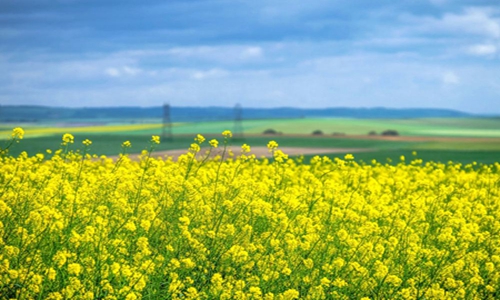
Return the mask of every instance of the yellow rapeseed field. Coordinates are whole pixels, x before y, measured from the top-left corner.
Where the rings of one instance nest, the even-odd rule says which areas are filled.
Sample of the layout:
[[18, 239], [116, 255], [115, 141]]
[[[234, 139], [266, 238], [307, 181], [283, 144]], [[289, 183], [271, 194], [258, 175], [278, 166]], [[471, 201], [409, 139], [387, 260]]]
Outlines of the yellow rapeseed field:
[[[306, 163], [288, 157], [273, 140], [268, 143], [273, 159], [258, 159], [248, 154], [251, 146], [243, 144], [241, 152], [233, 156], [225, 150], [232, 133], [226, 130], [220, 139], [208, 141], [201, 135], [196, 136], [188, 151], [175, 162], [170, 158], [152, 158], [151, 153], [161, 139], [153, 135], [149, 148], [144, 151], [139, 161], [132, 161], [126, 154], [131, 142], [124, 141], [122, 154], [117, 161], [91, 155], [92, 140], [85, 140], [82, 145], [75, 145], [71, 134], [64, 134], [60, 150], [50, 154], [10, 156], [7, 149], [24, 136], [24, 130], [15, 128], [0, 157], [0, 299], [353, 299], [499, 299], [500, 293], [500, 164], [489, 165], [424, 163], [418, 158], [395, 165], [381, 164], [375, 161], [369, 164], [357, 163], [351, 154], [339, 160], [317, 157]], [[195, 155], [203, 142], [222, 150], [222, 155], [216, 158], [197, 159]]]
[[[162, 124], [121, 124], [117, 125], [98, 125], [76, 126], [71, 128], [72, 133], [91, 133], [114, 132], [129, 132], [145, 130], [157, 129], [161, 129]], [[67, 131], [67, 128], [63, 127], [32, 127], [23, 131], [32, 136], [42, 136], [63, 133]], [[8, 132], [4, 130], [0, 130], [0, 140], [4, 138], [4, 137]]]

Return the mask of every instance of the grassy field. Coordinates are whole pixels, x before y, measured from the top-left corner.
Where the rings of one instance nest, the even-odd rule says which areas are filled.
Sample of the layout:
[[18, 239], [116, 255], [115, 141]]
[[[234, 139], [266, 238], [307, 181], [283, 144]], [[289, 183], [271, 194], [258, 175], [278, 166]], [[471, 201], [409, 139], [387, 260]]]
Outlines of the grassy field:
[[[453, 161], [466, 163], [475, 162], [492, 163], [500, 160], [500, 119], [490, 118], [445, 118], [394, 120], [366, 119], [328, 119], [295, 119], [247, 120], [243, 121], [244, 139], [233, 139], [233, 145], [238, 146], [244, 143], [254, 146], [265, 146], [269, 140], [275, 140], [283, 147], [350, 148], [365, 148], [370, 151], [356, 154], [356, 158], [366, 161], [374, 159], [383, 162], [388, 160], [397, 161], [402, 154], [410, 158], [412, 151], [418, 151], [419, 158], [444, 162]], [[7, 139], [13, 127], [20, 126], [26, 130], [25, 138], [20, 145], [15, 145], [10, 152], [16, 156], [22, 151], [27, 151], [29, 155], [57, 149], [60, 144], [62, 134], [69, 132], [75, 136], [74, 149], [81, 148], [81, 142], [87, 138], [93, 141], [91, 152], [101, 155], [117, 155], [121, 150], [121, 145], [126, 139], [133, 143], [129, 153], [137, 153], [146, 148], [152, 135], [161, 133], [161, 123], [150, 123], [120, 124], [115, 123], [90, 125], [76, 123], [71, 126], [59, 127], [54, 124], [0, 124], [0, 138]], [[156, 150], [187, 149], [197, 133], [205, 134], [209, 138], [218, 138], [223, 130], [235, 127], [232, 121], [221, 121], [217, 122], [179, 123], [173, 125], [172, 130], [174, 136], [173, 140], [163, 141]], [[371, 137], [365, 135], [370, 131], [381, 132], [388, 129], [396, 130], [401, 134], [399, 138], [385, 139], [379, 136]], [[270, 128], [283, 133], [282, 135], [262, 135], [263, 131]], [[324, 133], [321, 137], [310, 134], [315, 130], [320, 130]], [[333, 132], [346, 134], [333, 136]], [[342, 156], [341, 152], [330, 157]]]
[[310, 134], [316, 130], [321, 130], [325, 135], [329, 135], [333, 133], [342, 133], [350, 135], [364, 135], [372, 131], [379, 133], [389, 129], [397, 130], [401, 135], [410, 136], [458, 136], [491, 137], [500, 137], [500, 119], [454, 119], [436, 118], [434, 119], [409, 119], [405, 120], [383, 119], [308, 119], [286, 120], [258, 121], [253, 121], [245, 123], [245, 128], [250, 133], [260, 133], [269, 128], [288, 134]]
[[[379, 133], [389, 129], [396, 130], [403, 136], [470, 137], [500, 137], [500, 118], [441, 118], [419, 119], [368, 119], [317, 118], [313, 119], [299, 119], [243, 120], [242, 125], [246, 134], [260, 134], [270, 128], [287, 135], [294, 134], [310, 134], [316, 130], [321, 130], [326, 136], [335, 133], [342, 133], [348, 135], [365, 135], [372, 131]], [[161, 133], [161, 127], [160, 120], [149, 120], [145, 123], [135, 120], [133, 124], [106, 123], [108, 124], [97, 123], [92, 127], [90, 123], [60, 124], [6, 124], [0, 125], [0, 139], [9, 134], [12, 127], [21, 125], [26, 131], [27, 137], [42, 136], [54, 134], [62, 134], [70, 130], [73, 134], [84, 133], [91, 135], [109, 134], [136, 135], [148, 135]], [[216, 121], [212, 122], [174, 123], [172, 128], [173, 134], [217, 134], [224, 130], [234, 128], [234, 121]]]

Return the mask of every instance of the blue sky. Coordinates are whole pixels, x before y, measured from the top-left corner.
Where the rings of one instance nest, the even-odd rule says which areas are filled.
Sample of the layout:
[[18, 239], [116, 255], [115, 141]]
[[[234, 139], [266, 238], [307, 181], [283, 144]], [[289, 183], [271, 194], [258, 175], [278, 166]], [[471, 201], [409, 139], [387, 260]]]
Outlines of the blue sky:
[[95, 0], [1, 0], [0, 8], [0, 103], [79, 107], [84, 106], [155, 106], [167, 102], [174, 106], [233, 106], [238, 102], [244, 107], [277, 107], [284, 106], [318, 108], [327, 107], [420, 107], [456, 109], [474, 113], [500, 113], [500, 3], [496, 0], [379, 0], [311, 0], [169, 0], [165, 1]]

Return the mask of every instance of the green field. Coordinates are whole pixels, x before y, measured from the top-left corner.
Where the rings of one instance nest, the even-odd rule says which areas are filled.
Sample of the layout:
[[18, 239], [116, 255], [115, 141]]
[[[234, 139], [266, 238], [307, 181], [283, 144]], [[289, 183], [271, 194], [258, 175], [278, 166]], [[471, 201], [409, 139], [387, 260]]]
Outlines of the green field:
[[[316, 130], [321, 130], [326, 136], [335, 133], [342, 133], [348, 135], [365, 135], [372, 131], [379, 133], [389, 129], [397, 130], [403, 136], [467, 137], [500, 137], [500, 118], [433, 118], [411, 119], [354, 119], [332, 118], [316, 118], [304, 119], [285, 119], [245, 120], [241, 123], [245, 133], [250, 134], [260, 134], [267, 129], [273, 129], [286, 135], [295, 134], [310, 134]], [[161, 125], [160, 120], [149, 119], [144, 121], [135, 120], [131, 123], [126, 124], [120, 123], [96, 123], [95, 125], [79, 126], [77, 122], [71, 125], [54, 123], [30, 124], [0, 124], [0, 135], [3, 139], [14, 126], [22, 126], [26, 131], [28, 136], [40, 136], [66, 132], [79, 133], [85, 133], [93, 135], [107, 134], [136, 135], [148, 135], [161, 133]], [[233, 121], [216, 121], [210, 122], [176, 123], [172, 125], [173, 134], [217, 134], [226, 129], [231, 129], [235, 126]]]
[[335, 133], [342, 133], [350, 135], [361, 135], [368, 134], [371, 130], [380, 133], [389, 129], [397, 130], [401, 135], [410, 136], [463, 136], [486, 137], [500, 137], [500, 119], [460, 119], [436, 118], [434, 119], [409, 119], [405, 120], [383, 119], [301, 119], [291, 120], [251, 121], [246, 124], [245, 129], [250, 133], [260, 133], [269, 128], [288, 134], [309, 134], [316, 130], [321, 130], [326, 136]]
[[[233, 139], [232, 143], [236, 146], [246, 143], [252, 146], [265, 146], [269, 140], [275, 140], [283, 147], [352, 148], [365, 148], [370, 151], [355, 154], [356, 158], [365, 161], [377, 160], [383, 162], [390, 160], [396, 163], [403, 154], [410, 160], [412, 151], [417, 151], [419, 158], [444, 162], [449, 161], [491, 163], [500, 161], [500, 118], [445, 118], [423, 119], [337, 119], [317, 118], [308, 119], [244, 120], [242, 124], [244, 131], [243, 137]], [[121, 150], [121, 145], [126, 139], [133, 143], [129, 153], [138, 153], [148, 146], [151, 135], [161, 135], [161, 124], [148, 119], [146, 123], [137, 121], [132, 124], [109, 123], [105, 124], [86, 125], [75, 123], [70, 127], [66, 124], [0, 124], [0, 145], [8, 139], [13, 127], [21, 126], [26, 130], [25, 138], [11, 149], [11, 154], [17, 155], [22, 151], [27, 151], [29, 155], [57, 149], [61, 142], [61, 135], [67, 132], [75, 136], [74, 149], [82, 148], [81, 142], [87, 138], [93, 141], [91, 151], [99, 155], [117, 155]], [[235, 128], [233, 121], [220, 121], [216, 122], [178, 123], [172, 125], [173, 140], [164, 140], [156, 150], [187, 149], [197, 133], [203, 134], [210, 138], [218, 138], [223, 130]], [[387, 139], [378, 136], [366, 136], [369, 131], [380, 133], [389, 129], [398, 130], [400, 137]], [[272, 129], [283, 134], [277, 135], [261, 135], [265, 129]], [[310, 133], [320, 129], [324, 135], [314, 136]], [[327, 155], [332, 157], [344, 155], [343, 154]]]

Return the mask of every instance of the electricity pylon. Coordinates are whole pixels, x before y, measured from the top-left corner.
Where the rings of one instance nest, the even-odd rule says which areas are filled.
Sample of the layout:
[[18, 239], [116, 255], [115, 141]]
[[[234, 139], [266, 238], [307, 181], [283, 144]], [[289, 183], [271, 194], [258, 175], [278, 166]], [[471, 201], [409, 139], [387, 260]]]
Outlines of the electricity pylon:
[[170, 105], [168, 104], [164, 104], [163, 107], [163, 118], [162, 133], [162, 137], [167, 140], [172, 140], [173, 136], [172, 135], [172, 125], [170, 113]]
[[242, 117], [242, 108], [240, 104], [236, 104], [234, 111], [234, 123], [233, 136], [238, 139], [242, 139], [244, 138], [243, 134]]

